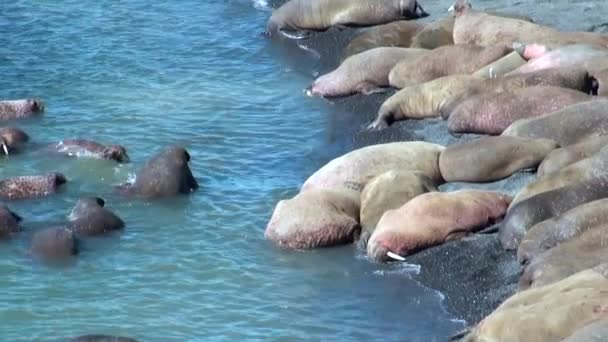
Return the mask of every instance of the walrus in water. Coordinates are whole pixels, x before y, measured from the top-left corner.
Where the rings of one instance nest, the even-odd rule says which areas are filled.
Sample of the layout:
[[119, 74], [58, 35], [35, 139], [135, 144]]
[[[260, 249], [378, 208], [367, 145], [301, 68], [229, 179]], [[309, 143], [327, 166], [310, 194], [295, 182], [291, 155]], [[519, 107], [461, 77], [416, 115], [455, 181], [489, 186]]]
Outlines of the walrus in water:
[[101, 235], [110, 232], [123, 229], [125, 224], [121, 219], [108, 209], [104, 208], [105, 202], [102, 198], [96, 197], [88, 197], [79, 199], [69, 215], [69, 222], [66, 226], [78, 236], [88, 236]]
[[9, 238], [13, 235], [21, 231], [20, 222], [23, 220], [20, 216], [11, 211], [8, 207], [0, 204], [0, 240]]
[[56, 193], [62, 185], [66, 183], [67, 181], [64, 175], [56, 172], [53, 172], [46, 175], [26, 176], [13, 177], [0, 180], [0, 198], [10, 200], [27, 199], [31, 198], [44, 197]]
[[119, 163], [124, 163], [129, 162], [129, 157], [124, 147], [120, 145], [111, 145], [107, 146], [93, 141], [82, 139], [66, 139], [68, 140], [63, 140], [51, 146], [54, 151], [61, 154], [74, 157], [89, 157], [98, 159], [113, 160]]
[[9, 127], [0, 128], [0, 153], [4, 153], [6, 155], [13, 154], [20, 151], [23, 147], [29, 140], [29, 136], [23, 131], [17, 128]]
[[345, 50], [343, 60], [356, 54], [379, 47], [401, 47], [406, 48], [410, 47], [413, 37], [427, 25], [414, 21], [406, 21], [403, 20], [368, 28], [358, 34], [350, 41]]
[[576, 162], [590, 157], [601, 150], [604, 146], [608, 145], [608, 135], [602, 135], [600, 136], [593, 136], [583, 140], [576, 144], [560, 148], [550, 152], [540, 164], [537, 171], [537, 178], [541, 179], [545, 176], [557, 173], [560, 170]]
[[389, 82], [391, 86], [398, 88], [403, 88], [423, 83], [445, 76], [457, 74], [471, 74], [484, 66], [497, 60], [513, 51], [514, 49], [501, 45], [486, 47], [471, 45], [446, 45], [430, 51], [417, 58], [403, 60], [395, 65], [389, 75]]
[[388, 76], [393, 67], [399, 62], [403, 60], [416, 58], [424, 54], [429, 50], [392, 47], [378, 47], [352, 56], [348, 58], [335, 70], [316, 79], [306, 92], [310, 96], [337, 97], [360, 93], [368, 95], [377, 91], [381, 88], [389, 86]]
[[32, 239], [29, 253], [36, 258], [44, 262], [49, 262], [53, 263], [60, 262], [65, 262], [78, 253], [78, 242], [73, 232], [65, 227], [54, 227], [45, 229], [44, 229], [35, 233]]
[[191, 171], [188, 164], [190, 160], [190, 155], [183, 147], [172, 146], [162, 151], [151, 158], [137, 174], [134, 184], [127, 183], [118, 187], [119, 192], [125, 195], [138, 197], [146, 199], [150, 199], [174, 196], [181, 194], [188, 194], [198, 189], [198, 184]]
[[429, 16], [415, 0], [290, 0], [274, 11], [269, 19], [265, 33], [270, 36], [281, 34], [289, 38], [302, 38], [308, 36], [307, 31], [323, 31], [333, 26], [369, 26], [383, 24], [402, 19], [414, 19]]
[[409, 201], [398, 209], [386, 211], [378, 223], [367, 244], [367, 255], [371, 258], [378, 261], [385, 261], [391, 258], [400, 259], [404, 256], [412, 254], [424, 249], [452, 240], [460, 239], [468, 234], [484, 228], [498, 221], [504, 217], [510, 200], [509, 196], [494, 192], [470, 190], [447, 193], [430, 192], [420, 195]]
[[7, 120], [29, 118], [37, 115], [44, 111], [44, 105], [40, 100], [36, 99], [21, 99], [19, 100], [8, 100], [0, 101], [0, 120]]
[[127, 337], [93, 334], [91, 335], [84, 335], [73, 338], [68, 341], [71, 342], [139, 342], [132, 338]]
[[576, 103], [592, 100], [593, 97], [582, 92], [566, 88], [547, 86], [539, 86], [527, 88], [517, 89], [511, 92], [495, 92], [483, 93], [464, 100], [449, 114], [448, 129], [450, 133], [473, 133], [493, 135], [499, 135], [511, 124], [520, 119], [534, 117], [554, 112]]

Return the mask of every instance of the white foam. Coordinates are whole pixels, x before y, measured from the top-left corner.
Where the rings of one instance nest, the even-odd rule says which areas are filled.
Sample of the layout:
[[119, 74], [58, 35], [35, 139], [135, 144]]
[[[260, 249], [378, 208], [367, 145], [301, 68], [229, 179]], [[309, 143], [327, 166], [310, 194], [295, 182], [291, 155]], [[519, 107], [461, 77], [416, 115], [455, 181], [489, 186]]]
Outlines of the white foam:
[[258, 9], [259, 10], [266, 10], [266, 11], [270, 10], [270, 7], [267, 1], [268, 0], [252, 0], [254, 8]]
[[377, 270], [372, 273], [375, 275], [379, 275], [381, 276], [393, 274], [399, 274], [416, 275], [420, 274], [421, 267], [420, 265], [403, 262], [398, 264], [397, 266], [391, 269], [385, 270]]

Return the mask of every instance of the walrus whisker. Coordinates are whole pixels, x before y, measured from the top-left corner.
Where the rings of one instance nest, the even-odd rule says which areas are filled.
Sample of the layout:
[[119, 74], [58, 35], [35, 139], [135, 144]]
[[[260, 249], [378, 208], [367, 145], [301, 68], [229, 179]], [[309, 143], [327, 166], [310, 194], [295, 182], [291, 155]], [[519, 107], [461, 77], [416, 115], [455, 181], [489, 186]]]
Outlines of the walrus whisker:
[[389, 252], [388, 250], [386, 255], [391, 258], [398, 261], [404, 261], [407, 260], [403, 257], [397, 254], [390, 251]]

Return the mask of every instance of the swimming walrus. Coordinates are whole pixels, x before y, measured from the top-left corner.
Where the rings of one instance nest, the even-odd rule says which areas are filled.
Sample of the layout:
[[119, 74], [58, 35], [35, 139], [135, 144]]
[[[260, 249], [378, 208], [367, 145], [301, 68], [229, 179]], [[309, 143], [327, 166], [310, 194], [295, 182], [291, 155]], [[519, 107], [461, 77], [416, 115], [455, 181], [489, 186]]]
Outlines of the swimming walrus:
[[23, 220], [20, 216], [13, 212], [6, 206], [0, 204], [0, 240], [9, 238], [13, 235], [21, 231], [20, 222]]
[[23, 131], [17, 128], [11, 127], [2, 127], [0, 130], [0, 153], [4, 153], [6, 155], [12, 154], [20, 151], [23, 147], [25, 143], [29, 141], [29, 136]]
[[78, 236], [88, 236], [101, 235], [110, 232], [120, 230], [124, 228], [124, 222], [111, 211], [104, 207], [106, 202], [101, 198], [97, 197], [86, 197], [78, 200], [71, 212], [69, 216], [69, 222], [66, 227], [71, 230]]
[[292, 32], [323, 31], [333, 26], [369, 26], [383, 24], [402, 19], [414, 19], [429, 16], [415, 0], [290, 0], [273, 12], [267, 24], [266, 34], [270, 36], [282, 34], [288, 37], [302, 38], [302, 34], [293, 36]]
[[502, 45], [488, 46], [464, 45], [447, 45], [429, 51], [421, 56], [411, 59], [404, 60], [396, 64], [389, 74], [389, 82], [391, 86], [398, 88], [403, 88], [423, 83], [445, 76], [457, 74], [471, 74], [484, 66], [497, 60], [513, 51], [513, 49]]
[[599, 199], [575, 207], [559, 215], [540, 222], [530, 228], [524, 236], [518, 248], [517, 253], [518, 261], [523, 264], [527, 264], [540, 254], [558, 245], [575, 237], [596, 226], [608, 224], [608, 199]]
[[20, 99], [18, 100], [6, 100], [0, 101], [0, 120], [7, 120], [28, 118], [33, 117], [44, 111], [44, 106], [41, 100], [35, 99]]
[[496, 137], [484, 137], [468, 142], [449, 146], [439, 155], [439, 166], [442, 176], [446, 182], [490, 182], [502, 179], [510, 176], [516, 172], [524, 169], [535, 168], [543, 159], [549, 153], [558, 146], [552, 140], [544, 139], [529, 139], [500, 136]]
[[537, 117], [519, 120], [513, 123], [503, 131], [502, 135], [536, 138], [545, 138], [555, 140], [561, 147], [572, 145], [594, 136], [608, 135], [608, 100], [595, 99], [594, 100], [571, 105], [564, 108], [558, 111]]
[[378, 47], [352, 56], [346, 59], [338, 68], [331, 72], [321, 76], [314, 81], [307, 91], [307, 95], [314, 96], [333, 97], [350, 95], [357, 93], [370, 94], [381, 88], [389, 86], [388, 76], [393, 67], [400, 61], [416, 58], [424, 54], [429, 50], [392, 47]]
[[407, 48], [411, 45], [413, 37], [419, 32], [425, 28], [426, 24], [415, 21], [409, 21], [401, 20], [395, 22], [371, 27], [366, 29], [354, 37], [349, 43], [345, 49], [343, 55], [345, 59], [356, 54], [379, 47], [400, 47]]
[[536, 86], [527, 88], [516, 89], [509, 92], [489, 92], [473, 96], [463, 101], [450, 112], [448, 122], [448, 129], [450, 133], [472, 133], [494, 135], [499, 135], [511, 124], [518, 120], [555, 112], [570, 105], [591, 100], [593, 97], [577, 90], [550, 86]]
[[31, 240], [29, 253], [33, 256], [41, 261], [54, 263], [57, 262], [64, 262], [68, 260], [79, 252], [78, 247], [78, 242], [73, 232], [65, 227], [53, 227], [41, 230], [35, 233]]
[[55, 193], [59, 190], [61, 186], [67, 182], [66, 178], [62, 173], [52, 172], [45, 175], [26, 176], [22, 176], [3, 179], [0, 180], [0, 198], [10, 200], [26, 199], [47, 196]]
[[403, 256], [412, 254], [424, 249], [452, 240], [460, 239], [469, 234], [484, 228], [500, 220], [505, 214], [510, 200], [509, 196], [495, 192], [472, 190], [464, 190], [449, 193], [435, 192], [429, 192], [418, 196], [406, 203], [398, 209], [386, 211], [378, 223], [367, 244], [367, 255], [374, 260], [385, 261], [394, 257], [390, 255]]
[[104, 145], [91, 140], [81, 139], [66, 139], [50, 146], [56, 153], [74, 157], [87, 157], [99, 159], [112, 160], [121, 163], [129, 162], [129, 157], [124, 147], [120, 145]]
[[540, 164], [537, 171], [537, 178], [542, 178], [545, 176], [553, 174], [574, 163], [590, 157], [601, 150], [604, 146], [608, 145], [608, 135], [602, 135], [598, 136], [592, 136], [581, 141], [579, 143], [563, 147], [550, 152]]

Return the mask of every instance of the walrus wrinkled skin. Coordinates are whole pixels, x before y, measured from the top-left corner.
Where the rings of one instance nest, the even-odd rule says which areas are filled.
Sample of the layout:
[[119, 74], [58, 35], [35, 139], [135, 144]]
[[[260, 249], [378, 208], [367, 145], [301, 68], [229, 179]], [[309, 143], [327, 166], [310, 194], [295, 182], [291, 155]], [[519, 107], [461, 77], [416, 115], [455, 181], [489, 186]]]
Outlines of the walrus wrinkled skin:
[[604, 135], [602, 136], [593, 136], [583, 140], [576, 144], [557, 149], [548, 154], [539, 166], [537, 172], [537, 177], [540, 179], [548, 175], [554, 174], [566, 167], [581, 160], [588, 158], [601, 150], [605, 146], [608, 144], [608, 135]]
[[548, 86], [527, 87], [509, 92], [490, 92], [477, 95], [463, 101], [449, 114], [448, 129], [450, 133], [474, 133], [492, 135], [499, 135], [511, 124], [520, 119], [534, 117], [549, 113], [555, 112], [570, 105], [591, 100], [591, 96], [579, 91], [565, 88]]
[[490, 182], [502, 179], [510, 176], [516, 172], [525, 169], [536, 168], [546, 155], [558, 147], [552, 140], [542, 139], [531, 139], [497, 136], [499, 137], [484, 137], [468, 142], [448, 146], [439, 156], [439, 166], [443, 179], [447, 182]]
[[[541, 45], [533, 44], [524, 47], [523, 55], [529, 55], [534, 57], [525, 64], [511, 72], [512, 74], [519, 73], [524, 73], [559, 67], [576, 67], [590, 71], [594, 71], [600, 69], [608, 67], [608, 49], [595, 46], [580, 44], [561, 46], [554, 49]], [[544, 54], [537, 52], [545, 50]]]
[[344, 55], [344, 59], [359, 53], [379, 47], [401, 47], [406, 48], [410, 47], [413, 37], [427, 26], [423, 23], [415, 21], [406, 21], [402, 20], [386, 24], [371, 27], [358, 34], [351, 40], [345, 49]]
[[517, 249], [525, 233], [532, 227], [538, 223], [545, 220], [559, 215], [577, 206], [608, 196], [608, 179], [601, 177], [597, 177], [592, 179], [538, 194], [520, 202], [510, 208], [505, 218], [502, 222], [499, 229], [499, 238], [503, 247], [508, 250], [513, 250]]
[[35, 198], [48, 196], [59, 191], [60, 187], [68, 181], [62, 173], [53, 172], [46, 175], [26, 176], [13, 177], [0, 180], [0, 198], [2, 199], [13, 200]]
[[593, 100], [572, 105], [564, 108], [556, 112], [533, 118], [519, 120], [515, 122], [503, 131], [502, 135], [551, 139], [555, 141], [562, 147], [572, 145], [594, 136], [608, 135], [608, 100]]
[[21, 217], [13, 212], [7, 207], [4, 205], [0, 205], [0, 240], [6, 239], [21, 231], [20, 223], [23, 219]]
[[36, 99], [22, 99], [18, 100], [8, 100], [0, 101], [0, 120], [6, 120], [21, 119], [33, 117], [43, 112], [44, 110], [44, 105], [40, 100]]
[[360, 232], [359, 217], [359, 202], [347, 194], [328, 190], [306, 190], [287, 200], [283, 200], [278, 203], [266, 228], [265, 235], [266, 239], [270, 240], [280, 247], [287, 249], [308, 249], [352, 243]]
[[580, 328], [567, 338], [561, 341], [564, 342], [603, 342], [608, 341], [608, 318], [604, 317], [584, 327]]
[[335, 70], [316, 79], [306, 92], [312, 96], [334, 97], [351, 95], [356, 93], [371, 94], [379, 89], [389, 85], [388, 76], [393, 67], [400, 61], [416, 58], [424, 54], [429, 50], [392, 47], [379, 47], [355, 55], [348, 58]]
[[361, 234], [358, 243], [360, 249], [365, 250], [368, 241], [382, 215], [388, 210], [397, 209], [410, 200], [424, 193], [428, 192], [437, 191], [436, 186], [433, 181], [423, 174], [418, 172], [391, 170], [376, 177], [369, 182], [365, 187], [361, 195], [361, 208], [360, 212]]
[[71, 257], [78, 254], [78, 242], [73, 232], [65, 227], [52, 227], [36, 232], [31, 240], [30, 253], [34, 257], [46, 262], [61, 262], [65, 261]]
[[466, 235], [484, 228], [500, 220], [505, 215], [510, 199], [507, 195], [493, 192], [474, 190], [447, 193], [431, 192], [420, 195], [409, 201], [398, 209], [386, 211], [378, 223], [367, 244], [367, 255], [375, 261], [384, 261], [389, 260], [388, 251], [404, 257], [430, 247], [438, 245], [447, 241], [460, 239]]
[[125, 224], [121, 219], [108, 209], [104, 208], [105, 202], [102, 198], [96, 197], [89, 197], [79, 199], [69, 216], [69, 222], [66, 226], [70, 229], [78, 236], [92, 236], [99, 235], [123, 229]]
[[132, 338], [117, 336], [105, 335], [93, 334], [91, 335], [84, 335], [73, 338], [68, 341], [70, 342], [139, 342]]
[[111, 145], [107, 146], [93, 141], [82, 139], [69, 139], [67, 140], [63, 140], [56, 144], [53, 144], [52, 147], [56, 152], [64, 155], [78, 157], [86, 157], [109, 160], [113, 160], [119, 163], [125, 163], [129, 162], [129, 157], [124, 147], [120, 145]]
[[383, 24], [402, 19], [414, 19], [429, 16], [415, 0], [290, 0], [274, 11], [269, 19], [266, 30], [267, 36], [274, 36], [283, 32], [306, 31], [323, 31], [333, 26], [369, 26]]
[[454, 44], [475, 44], [485, 46], [500, 44], [511, 44], [516, 42], [564, 45], [582, 43], [596, 45], [604, 47], [608, 46], [608, 36], [589, 32], [561, 32], [549, 27], [518, 19], [494, 15], [473, 10], [467, 0], [458, 0], [453, 4], [454, 14], [456, 18], [453, 33]]
[[441, 46], [452, 45], [454, 44], [453, 39], [453, 33], [454, 19], [451, 15], [437, 20], [429, 24], [415, 36], [413, 38], [410, 47], [414, 48], [435, 49]]
[[169, 197], [181, 194], [188, 194], [198, 189], [198, 184], [189, 167], [190, 155], [184, 148], [176, 146], [172, 146], [158, 153], [149, 160], [137, 174], [135, 182], [132, 184], [128, 183], [118, 187], [118, 191], [124, 195], [137, 197], [147, 199], [152, 199]]
[[[604, 265], [582, 271], [558, 282], [549, 285], [531, 289], [517, 293], [506, 300], [491, 314], [478, 323], [462, 341], [469, 342], [490, 342], [523, 341], [546, 342], [559, 341], [571, 335], [576, 331], [599, 319], [605, 319], [608, 300], [608, 288], [607, 267]], [[575, 340], [581, 342], [586, 340]]]
[[439, 171], [438, 160], [440, 152], [445, 148], [441, 145], [424, 142], [396, 142], [369, 146], [352, 151], [331, 161], [309, 177], [302, 187], [302, 192], [311, 189], [326, 189], [349, 193], [359, 201], [362, 190], [367, 183], [377, 176], [391, 170], [410, 171], [419, 171], [437, 184], [444, 182]]
[[600, 225], [591, 228], [579, 235], [561, 243], [537, 256], [526, 266], [523, 274], [520, 279], [519, 286], [522, 290], [554, 283], [580, 271], [608, 262], [608, 225]]
[[17, 153], [21, 151], [23, 147], [29, 140], [29, 136], [23, 131], [17, 128], [11, 127], [2, 127], [0, 130], [0, 154], [4, 153], [6, 155]]
[[608, 199], [601, 199], [577, 206], [559, 215], [536, 224], [525, 234], [519, 246], [517, 253], [518, 260], [523, 264], [527, 264], [540, 254], [563, 242], [573, 238], [596, 226], [608, 224]]
[[411, 59], [404, 60], [396, 64], [394, 68], [390, 71], [389, 80], [390, 85], [397, 88], [403, 88], [423, 83], [445, 76], [457, 74], [471, 74], [484, 66], [497, 60], [513, 51], [512, 48], [501, 45], [486, 47], [471, 45], [448, 45], [431, 50], [419, 57]]

